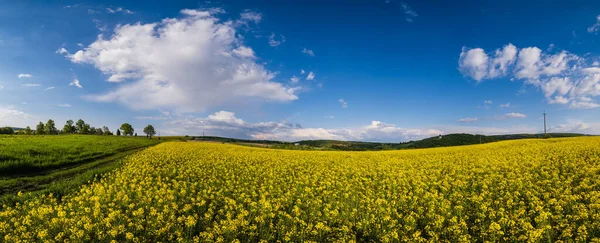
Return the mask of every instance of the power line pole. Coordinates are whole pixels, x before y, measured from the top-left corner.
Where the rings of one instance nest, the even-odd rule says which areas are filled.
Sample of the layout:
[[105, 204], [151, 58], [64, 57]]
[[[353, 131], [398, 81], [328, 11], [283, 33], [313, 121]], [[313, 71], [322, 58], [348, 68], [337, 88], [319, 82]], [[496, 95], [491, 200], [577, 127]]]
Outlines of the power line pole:
[[544, 136], [548, 135], [547, 134], [546, 125], [546, 112], [543, 113], [544, 119]]

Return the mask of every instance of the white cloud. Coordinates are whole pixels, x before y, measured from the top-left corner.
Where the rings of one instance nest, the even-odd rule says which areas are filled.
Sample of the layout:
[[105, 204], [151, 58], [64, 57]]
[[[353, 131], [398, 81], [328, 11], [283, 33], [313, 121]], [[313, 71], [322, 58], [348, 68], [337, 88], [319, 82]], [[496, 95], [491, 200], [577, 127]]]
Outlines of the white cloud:
[[19, 74], [18, 77], [20, 79], [27, 78], [31, 78], [34, 76], [30, 74]]
[[301, 74], [305, 74], [305, 70], [301, 69], [300, 75]]
[[15, 107], [11, 106], [0, 106], [0, 127], [11, 126], [18, 126], [16, 127], [22, 126], [26, 124], [32, 123], [32, 116], [20, 110], [17, 110]]
[[256, 24], [258, 24], [262, 19], [262, 14], [257, 12], [246, 10], [246, 11], [240, 14], [240, 19], [243, 21], [249, 22], [253, 22]]
[[135, 119], [140, 120], [152, 120], [156, 121], [161, 120], [168, 120], [168, 117], [160, 116], [137, 116], [139, 117], [135, 117]]
[[460, 118], [462, 119], [458, 119], [457, 122], [465, 123], [469, 123], [478, 121], [480, 119], [476, 118]]
[[303, 48], [302, 52], [307, 55], [312, 56], [314, 57], [315, 55], [313, 51], [314, 50], [310, 50], [306, 48]]
[[306, 80], [314, 80], [316, 75], [312, 72], [309, 72], [309, 73], [306, 78]]
[[42, 85], [40, 84], [22, 84], [23, 87], [39, 87]]
[[501, 49], [496, 50], [494, 55], [491, 59], [482, 48], [477, 48], [469, 49], [463, 46], [459, 59], [459, 71], [465, 76], [467, 76], [479, 82], [485, 79], [500, 77], [502, 77], [506, 75], [509, 69], [514, 63], [517, 52], [517, 48], [510, 43]]
[[[598, 102], [591, 99], [600, 96], [600, 68], [597, 61], [591, 62], [597, 58], [591, 57], [585, 58], [563, 51], [553, 54], [543, 53], [541, 49], [537, 47], [523, 48], [519, 50], [515, 47], [509, 44], [501, 50], [497, 50], [494, 58], [489, 58], [483, 49], [478, 48], [472, 49], [463, 48], [459, 62], [459, 69], [462, 74], [478, 81], [508, 76], [511, 81], [516, 79], [523, 80], [525, 84], [534, 86], [542, 91], [549, 104], [561, 104], [573, 109], [596, 108]], [[514, 54], [518, 53], [515, 61], [511, 61]], [[583, 98], [590, 99], [590, 101], [580, 100]]]
[[463, 75], [468, 76], [477, 81], [481, 81], [485, 77], [488, 75], [488, 57], [484, 50], [480, 48], [476, 48], [467, 50], [463, 46], [463, 50], [460, 55], [459, 62], [459, 70]]
[[486, 100], [485, 99], [484, 104], [489, 104], [487, 105], [493, 104], [493, 101], [491, 100]]
[[60, 47], [55, 53], [62, 55], [68, 55], [69, 53], [64, 47]]
[[56, 88], [53, 86], [46, 88], [46, 90], [51, 90]]
[[333, 116], [325, 116], [326, 119], [335, 119], [335, 117]]
[[597, 30], [600, 30], [600, 16], [599, 14], [596, 18], [596, 23], [589, 27], [588, 27], [587, 31], [590, 33], [594, 33], [599, 31]]
[[4, 86], [0, 85], [0, 89], [4, 89]]
[[271, 47], [276, 47], [280, 45], [286, 41], [285, 37], [281, 35], [280, 36], [280, 40], [278, 40], [277, 41], [276, 36], [273, 32], [269, 37], [269, 42], [268, 42]]
[[255, 54], [253, 50], [250, 48], [243, 46], [241, 46], [236, 49], [233, 50], [233, 54], [234, 54], [240, 57], [253, 58], [255, 58]]
[[411, 7], [404, 3], [401, 4], [401, 5], [403, 9], [405, 16], [406, 21], [411, 22], [411, 24], [414, 20], [414, 18], [418, 16], [417, 14]]
[[253, 139], [262, 139], [292, 141], [315, 139], [351, 140], [370, 141], [393, 141], [395, 142], [422, 138], [434, 136], [443, 133], [439, 130], [435, 129], [411, 129], [398, 127], [393, 124], [389, 124], [378, 121], [372, 121], [370, 125], [349, 129], [304, 128], [298, 124], [293, 124], [289, 121], [249, 123], [236, 117], [234, 113], [225, 111], [221, 111], [204, 118], [199, 118], [187, 117], [165, 122], [165, 125], [170, 128], [164, 131], [169, 134], [201, 134], [230, 137]]
[[511, 104], [509, 103], [505, 103], [507, 104], [500, 104], [499, 107], [502, 108], [511, 108]]
[[295, 76], [292, 76], [292, 78], [290, 78], [290, 82], [293, 84], [295, 84], [299, 82], [300, 80], [301, 79]]
[[600, 66], [600, 62], [596, 61], [595, 60], [592, 64], [592, 66]]
[[71, 107], [71, 105], [66, 103], [64, 104], [60, 104], [56, 106], [61, 107], [67, 108]]
[[119, 102], [133, 109], [176, 109], [183, 112], [199, 111], [229, 102], [243, 102], [251, 100], [285, 102], [298, 99], [295, 93], [299, 87], [287, 87], [280, 83], [272, 81], [277, 72], [270, 72], [252, 58], [248, 58], [250, 47], [244, 46], [237, 34], [235, 25], [232, 21], [222, 22], [213, 15], [223, 10], [181, 10], [184, 17], [165, 19], [160, 22], [144, 24], [139, 23], [116, 26], [115, 33], [108, 39], [100, 38], [85, 48], [68, 57], [72, 62], [91, 64], [104, 73], [109, 76], [108, 81], [115, 82], [129, 82], [120, 86], [115, 90], [105, 94], [87, 96], [89, 100], [104, 102]]
[[578, 100], [574, 100], [570, 103], [569, 107], [575, 109], [589, 109], [596, 108], [600, 107], [600, 104], [597, 103], [586, 97], [583, 98]]
[[521, 113], [511, 112], [512, 113], [507, 113], [503, 115], [494, 117], [498, 120], [511, 119], [520, 119], [528, 117], [526, 115]]
[[75, 77], [71, 83], [69, 83], [69, 86], [74, 86], [78, 88], [83, 88], [83, 87], [80, 83], [80, 81], [76, 78]]
[[341, 105], [342, 108], [348, 108], [348, 106], [347, 102], [343, 99], [339, 99], [338, 101]]
[[118, 12], [122, 12], [126, 14], [131, 14], [135, 13], [135, 12], [125, 9], [124, 9], [120, 7], [116, 8], [106, 8], [106, 12], [109, 13], [113, 14]]

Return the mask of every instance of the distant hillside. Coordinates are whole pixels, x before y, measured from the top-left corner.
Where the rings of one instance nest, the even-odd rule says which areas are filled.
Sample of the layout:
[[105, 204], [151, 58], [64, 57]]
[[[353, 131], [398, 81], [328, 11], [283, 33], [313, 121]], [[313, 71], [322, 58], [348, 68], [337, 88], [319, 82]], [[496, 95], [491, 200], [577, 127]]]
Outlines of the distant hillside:
[[[428, 148], [456, 146], [478, 144], [507, 140], [537, 138], [543, 138], [544, 134], [524, 134], [492, 135], [454, 134], [448, 134], [415, 141], [396, 143], [364, 142], [354, 141], [322, 140], [307, 140], [296, 142], [286, 142], [266, 140], [249, 140], [219, 137], [194, 137], [193, 139], [197, 141], [207, 141], [229, 143], [251, 146], [265, 147], [283, 149], [306, 150], [330, 150], [353, 151], [366, 151], [389, 150], [407, 149]], [[551, 137], [568, 137], [587, 136], [583, 134], [567, 133], [550, 133]]]

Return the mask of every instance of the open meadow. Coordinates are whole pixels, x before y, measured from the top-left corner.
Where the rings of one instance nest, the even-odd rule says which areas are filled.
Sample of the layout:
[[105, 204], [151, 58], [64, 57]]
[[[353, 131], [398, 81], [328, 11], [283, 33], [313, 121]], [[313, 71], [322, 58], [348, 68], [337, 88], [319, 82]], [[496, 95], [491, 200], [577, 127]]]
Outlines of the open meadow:
[[132, 154], [144, 148], [158, 143], [158, 141], [142, 138], [115, 136], [65, 135], [59, 136], [36, 136], [16, 135], [8, 136], [0, 135], [0, 203], [10, 203], [24, 200], [16, 197], [16, 193], [20, 191], [36, 191], [35, 194], [52, 193], [59, 195], [77, 188], [86, 181], [93, 179], [95, 174], [102, 174], [118, 167], [118, 162], [128, 155]]
[[144, 150], [128, 158], [122, 167], [58, 200], [52, 195], [36, 196], [14, 206], [6, 205], [0, 212], [0, 236], [7, 242], [81, 242], [260, 242], [424, 242], [482, 242], [487, 241], [526, 242], [583, 242], [600, 240], [600, 137], [581, 137], [577, 138], [517, 140], [470, 146], [399, 151], [363, 152], [301, 151], [268, 149], [199, 142], [167, 142]]

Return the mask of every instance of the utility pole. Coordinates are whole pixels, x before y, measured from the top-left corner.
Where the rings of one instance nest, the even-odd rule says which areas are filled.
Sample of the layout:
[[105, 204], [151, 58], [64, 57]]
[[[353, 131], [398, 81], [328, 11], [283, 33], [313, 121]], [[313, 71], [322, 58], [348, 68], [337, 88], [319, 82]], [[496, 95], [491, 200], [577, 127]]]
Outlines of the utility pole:
[[544, 136], [548, 135], [547, 134], [546, 125], [546, 112], [543, 113], [544, 119]]

